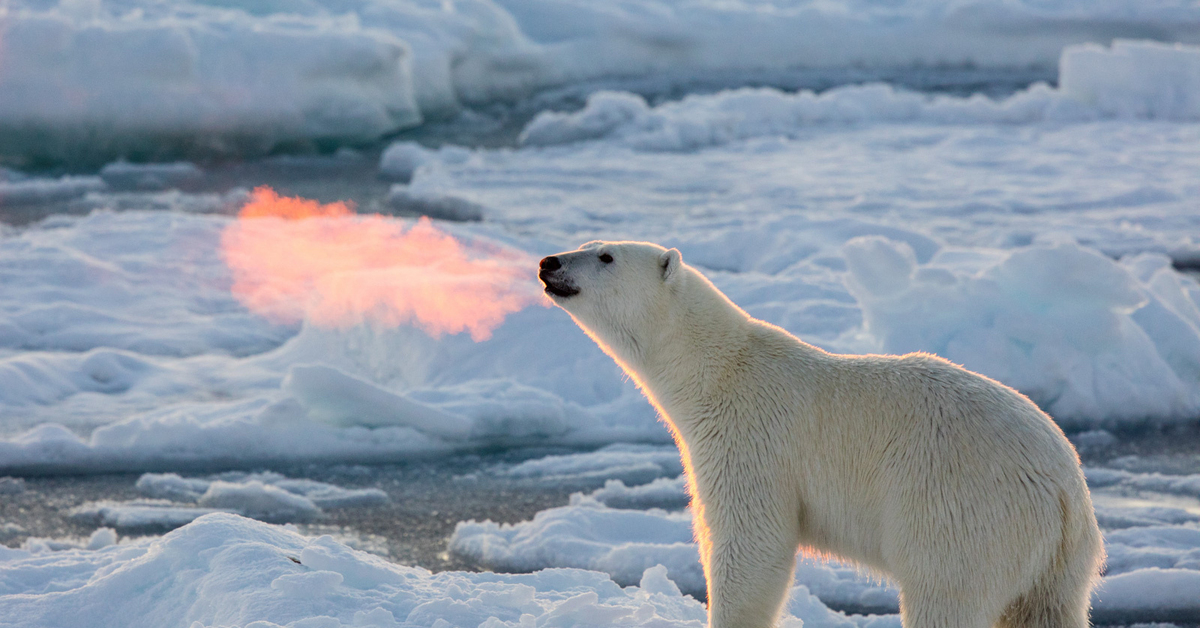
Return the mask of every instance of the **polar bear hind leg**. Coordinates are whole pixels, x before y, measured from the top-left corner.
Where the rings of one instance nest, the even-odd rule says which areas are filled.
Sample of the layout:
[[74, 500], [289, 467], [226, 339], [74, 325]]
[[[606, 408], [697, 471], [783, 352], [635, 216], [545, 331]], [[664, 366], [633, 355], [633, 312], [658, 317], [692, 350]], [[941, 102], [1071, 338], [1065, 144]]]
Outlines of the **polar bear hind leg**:
[[1034, 584], [1031, 589], [1009, 604], [997, 625], [1001, 628], [1088, 628], [1089, 621], [1090, 594], [1097, 580], [1104, 553], [1100, 532], [1088, 517], [1081, 516], [1070, 508], [1065, 498], [1062, 502], [1064, 525], [1064, 534], [1058, 554], [1049, 568]]

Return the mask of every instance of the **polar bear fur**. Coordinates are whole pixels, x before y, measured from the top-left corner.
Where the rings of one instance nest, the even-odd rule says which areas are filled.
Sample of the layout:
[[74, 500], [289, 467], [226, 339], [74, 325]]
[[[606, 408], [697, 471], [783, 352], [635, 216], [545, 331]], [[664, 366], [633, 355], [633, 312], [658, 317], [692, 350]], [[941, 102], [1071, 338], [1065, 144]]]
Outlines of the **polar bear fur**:
[[929, 354], [848, 356], [828, 353], [742, 311], [672, 249], [637, 242], [594, 242], [542, 260], [540, 276], [549, 295], [633, 378], [672, 429], [684, 461], [708, 593], [711, 628], [766, 627], [776, 623], [791, 584], [797, 548], [852, 560], [891, 577], [900, 585], [902, 622], [908, 628], [1087, 627], [1089, 598], [1103, 560], [1102, 540], [1076, 452], [1058, 427], [1026, 397], [1003, 385]]

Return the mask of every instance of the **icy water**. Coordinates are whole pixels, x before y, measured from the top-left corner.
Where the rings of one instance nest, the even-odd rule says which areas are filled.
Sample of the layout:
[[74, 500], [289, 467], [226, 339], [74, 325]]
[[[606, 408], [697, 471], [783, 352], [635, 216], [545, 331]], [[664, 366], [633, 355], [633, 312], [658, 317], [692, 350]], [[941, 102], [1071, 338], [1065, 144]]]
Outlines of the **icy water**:
[[[501, 453], [451, 456], [444, 459], [389, 465], [355, 466], [346, 465], [283, 467], [269, 469], [292, 478], [305, 478], [349, 489], [377, 488], [388, 494], [387, 503], [327, 510], [315, 518], [304, 518], [296, 524], [304, 534], [331, 534], [356, 547], [402, 564], [420, 566], [435, 571], [479, 568], [469, 560], [447, 552], [447, 542], [459, 521], [480, 520], [513, 523], [532, 518], [539, 511], [566, 504], [570, 493], [582, 488], [578, 485], [557, 486], [546, 482], [530, 482], [490, 476], [486, 471], [496, 465], [547, 455], [547, 450], [521, 450]], [[78, 507], [94, 502], [124, 502], [144, 497], [134, 487], [141, 473], [25, 477], [23, 491], [5, 495], [0, 504], [0, 521], [5, 522], [3, 543], [18, 547], [31, 536], [58, 539], [85, 539], [98, 527], [95, 519], [77, 514]], [[119, 528], [123, 537], [157, 536], [178, 526], [152, 522], [146, 525]]]

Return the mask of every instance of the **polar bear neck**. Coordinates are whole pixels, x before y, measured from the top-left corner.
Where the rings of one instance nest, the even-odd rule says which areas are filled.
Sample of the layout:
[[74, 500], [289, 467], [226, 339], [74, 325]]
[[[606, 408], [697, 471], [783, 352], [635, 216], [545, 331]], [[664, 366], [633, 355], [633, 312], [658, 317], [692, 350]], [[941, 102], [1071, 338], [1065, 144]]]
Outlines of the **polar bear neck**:
[[685, 422], [690, 413], [685, 406], [696, 400], [703, 399], [716, 390], [747, 348], [754, 328], [754, 319], [730, 300], [697, 271], [686, 265], [671, 306], [664, 314], [655, 333], [639, 339], [637, 351], [623, 351], [626, 355], [614, 356], [626, 371], [635, 379], [658, 410], [674, 423]]

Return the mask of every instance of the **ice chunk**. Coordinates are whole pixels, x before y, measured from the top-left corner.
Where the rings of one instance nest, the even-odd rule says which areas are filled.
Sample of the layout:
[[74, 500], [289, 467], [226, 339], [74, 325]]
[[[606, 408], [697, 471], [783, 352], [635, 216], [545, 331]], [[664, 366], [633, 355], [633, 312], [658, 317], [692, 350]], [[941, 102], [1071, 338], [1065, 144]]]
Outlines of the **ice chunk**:
[[622, 444], [613, 444], [593, 452], [548, 456], [523, 462], [502, 472], [511, 478], [535, 479], [541, 482], [572, 485], [579, 484], [599, 485], [611, 480], [618, 480], [625, 484], [644, 484], [663, 477], [675, 477], [682, 473], [682, 466], [677, 449], [673, 446], [661, 446]]
[[359, 425], [371, 427], [394, 426], [408, 426], [437, 437], [453, 439], [463, 439], [470, 435], [473, 424], [469, 419], [441, 411], [430, 406], [413, 401], [404, 396], [387, 391], [364, 380], [351, 376], [331, 367], [319, 365], [298, 365], [290, 368], [282, 388], [295, 396], [305, 405], [310, 415], [325, 421], [343, 425]]
[[234, 483], [221, 481], [215, 481], [209, 485], [208, 490], [196, 501], [200, 506], [235, 511], [257, 519], [272, 521], [303, 521], [321, 514], [321, 510], [310, 500], [305, 497], [291, 493], [275, 486], [256, 481]]
[[185, 187], [196, 184], [202, 180], [204, 175], [202, 171], [192, 163], [186, 162], [135, 164], [124, 161], [109, 163], [99, 171], [99, 177], [113, 190], [159, 190]]
[[1097, 109], [1105, 115], [1155, 119], [1200, 120], [1200, 46], [1117, 39], [1109, 49], [1093, 44], [1068, 47], [1063, 52], [1060, 64], [1060, 89], [1067, 96]]
[[630, 487], [619, 479], [610, 479], [605, 482], [604, 486], [588, 494], [576, 493], [571, 496], [571, 504], [581, 503], [585, 500], [593, 500], [611, 508], [636, 509], [660, 508], [668, 510], [679, 510], [688, 506], [690, 499], [686, 489], [686, 482], [683, 476], [672, 478], [658, 478], [646, 484]]
[[432, 159], [435, 152], [415, 142], [397, 142], [390, 145], [381, 155], [379, 167], [382, 174], [390, 178], [406, 183], [410, 181], [418, 168]]
[[74, 176], [68, 175], [56, 179], [30, 178], [13, 181], [0, 181], [0, 205], [9, 207], [16, 206], [38, 205], [66, 201], [83, 196], [88, 193], [101, 191], [108, 188], [100, 177], [90, 176]]
[[391, 209], [402, 215], [428, 216], [435, 219], [462, 222], [481, 221], [484, 216], [484, 208], [476, 203], [459, 197], [415, 192], [403, 185], [395, 185], [389, 193], [386, 200]]
[[954, 273], [938, 267], [936, 257], [926, 273], [915, 275], [910, 261], [898, 272], [896, 259], [911, 259], [902, 245], [870, 236], [849, 241], [843, 248], [850, 272], [846, 283], [864, 310], [865, 328], [879, 343], [879, 348], [888, 353], [932, 352], [1009, 384], [1028, 395], [1064, 425], [1100, 421], [1183, 420], [1200, 412], [1200, 391], [1190, 373], [1200, 361], [1200, 350], [1167, 360], [1166, 356], [1195, 341], [1196, 330], [1177, 315], [1170, 315], [1181, 324], [1176, 345], [1170, 349], [1162, 329], [1152, 331], [1139, 324], [1137, 312], [1159, 301], [1156, 293], [1114, 260], [1075, 244], [1023, 248], [1004, 253], [1000, 261], [976, 274]]

